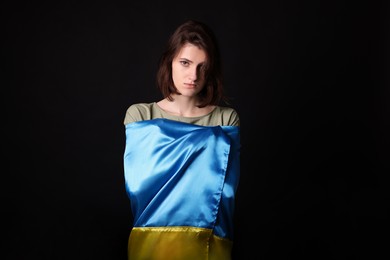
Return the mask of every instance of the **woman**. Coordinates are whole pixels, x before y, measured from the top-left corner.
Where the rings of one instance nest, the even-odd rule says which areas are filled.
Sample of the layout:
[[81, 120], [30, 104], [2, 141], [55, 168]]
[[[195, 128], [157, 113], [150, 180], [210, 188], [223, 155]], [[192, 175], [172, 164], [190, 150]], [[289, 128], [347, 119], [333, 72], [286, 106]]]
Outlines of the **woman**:
[[171, 36], [160, 60], [157, 76], [157, 84], [163, 96], [159, 102], [133, 104], [127, 110], [124, 122], [126, 129], [126, 144], [124, 156], [125, 183], [135, 221], [129, 237], [128, 250], [128, 259], [231, 259], [233, 235], [233, 221], [234, 201], [239, 178], [239, 157], [240, 145], [239, 128], [240, 122], [238, 114], [233, 108], [219, 104], [226, 100], [223, 89], [219, 51], [213, 32], [203, 23], [193, 20], [189, 20], [180, 25]]

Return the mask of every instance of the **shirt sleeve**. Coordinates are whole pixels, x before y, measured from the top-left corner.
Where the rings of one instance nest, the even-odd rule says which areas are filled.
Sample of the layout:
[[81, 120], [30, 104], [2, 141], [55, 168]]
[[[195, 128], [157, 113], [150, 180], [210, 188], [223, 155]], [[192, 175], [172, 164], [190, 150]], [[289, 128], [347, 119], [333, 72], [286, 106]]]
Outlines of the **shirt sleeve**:
[[134, 104], [129, 107], [126, 112], [124, 120], [124, 125], [134, 122], [145, 120], [150, 118], [150, 112], [147, 105], [142, 103], [140, 104]]

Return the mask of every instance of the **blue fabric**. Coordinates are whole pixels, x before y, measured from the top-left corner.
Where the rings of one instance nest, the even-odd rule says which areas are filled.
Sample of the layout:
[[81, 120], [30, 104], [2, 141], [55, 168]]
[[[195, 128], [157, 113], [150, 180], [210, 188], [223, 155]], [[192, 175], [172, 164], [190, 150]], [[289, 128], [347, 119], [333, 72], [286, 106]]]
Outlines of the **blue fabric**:
[[200, 126], [161, 118], [130, 123], [126, 125], [126, 143], [124, 155], [124, 168], [126, 189], [129, 197], [134, 218], [134, 227], [188, 226], [213, 229], [215, 235], [225, 238], [233, 239], [233, 223], [234, 201], [240, 174], [240, 164], [239, 159], [240, 147], [239, 126]]

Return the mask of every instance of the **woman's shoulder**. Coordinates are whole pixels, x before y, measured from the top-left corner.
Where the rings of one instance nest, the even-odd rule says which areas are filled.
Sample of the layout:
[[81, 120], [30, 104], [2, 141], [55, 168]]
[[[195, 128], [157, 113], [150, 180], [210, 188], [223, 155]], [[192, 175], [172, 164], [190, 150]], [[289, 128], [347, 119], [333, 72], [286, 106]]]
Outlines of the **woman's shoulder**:
[[215, 114], [216, 114], [221, 118], [222, 122], [223, 125], [238, 126], [240, 125], [240, 119], [237, 110], [231, 107], [225, 106], [217, 106], [215, 110], [214, 109]]
[[220, 105], [215, 107], [220, 110], [221, 113], [235, 114], [239, 114], [238, 113], [233, 107], [226, 106], [222, 106]]
[[126, 112], [124, 122], [125, 125], [133, 122], [146, 120], [150, 119], [151, 115], [151, 111], [153, 104], [154, 103], [136, 103], [129, 106]]

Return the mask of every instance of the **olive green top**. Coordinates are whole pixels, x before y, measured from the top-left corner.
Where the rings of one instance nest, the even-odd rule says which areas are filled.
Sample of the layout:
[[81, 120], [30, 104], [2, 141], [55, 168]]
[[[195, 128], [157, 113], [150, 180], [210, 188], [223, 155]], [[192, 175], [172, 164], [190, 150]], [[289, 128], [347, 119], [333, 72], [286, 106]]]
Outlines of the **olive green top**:
[[229, 107], [217, 106], [208, 114], [196, 117], [190, 117], [176, 116], [169, 113], [165, 111], [158, 106], [156, 102], [150, 103], [139, 103], [131, 105], [127, 110], [125, 115], [124, 124], [126, 124], [138, 121], [149, 120], [157, 118], [164, 118], [177, 121], [193, 124], [205, 126], [215, 126], [219, 125], [224, 126], [239, 126], [240, 122], [238, 114], [234, 109]]

